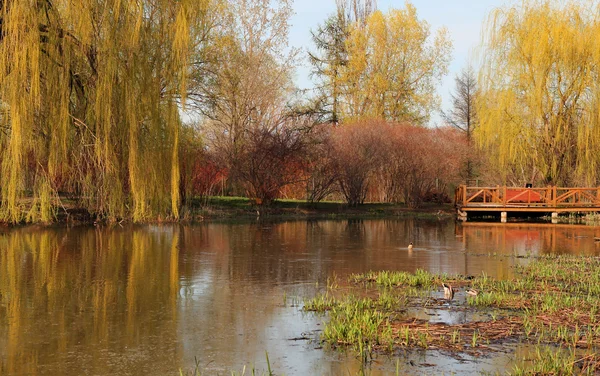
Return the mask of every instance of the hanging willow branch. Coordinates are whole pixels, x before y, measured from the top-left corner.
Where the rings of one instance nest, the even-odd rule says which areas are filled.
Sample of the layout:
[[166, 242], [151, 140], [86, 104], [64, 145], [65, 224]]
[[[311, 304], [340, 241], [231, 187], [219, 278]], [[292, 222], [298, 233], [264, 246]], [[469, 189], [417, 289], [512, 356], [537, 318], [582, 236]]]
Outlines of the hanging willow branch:
[[[504, 180], [519, 180], [519, 185], [528, 182], [540, 172], [538, 183], [565, 185], [597, 185], [600, 181], [600, 161], [598, 157], [600, 149], [600, 92], [598, 82], [600, 71], [600, 3], [595, 0], [555, 2], [554, 1], [523, 1], [520, 6], [500, 8], [491, 13], [487, 25], [480, 93], [477, 106], [480, 123], [475, 136], [503, 173]], [[524, 170], [523, 174], [510, 174], [516, 170]]]
[[[163, 216], [178, 217], [179, 195], [178, 141], [180, 124], [178, 103], [184, 103], [190, 52], [211, 6], [211, 1], [131, 0], [0, 0], [0, 130], [0, 184], [0, 220], [14, 223], [26, 219], [35, 220], [48, 211], [53, 200], [46, 197], [54, 192], [69, 192], [78, 197], [81, 205], [99, 217], [111, 220], [129, 217], [136, 221]], [[23, 200], [31, 195], [34, 200]]]

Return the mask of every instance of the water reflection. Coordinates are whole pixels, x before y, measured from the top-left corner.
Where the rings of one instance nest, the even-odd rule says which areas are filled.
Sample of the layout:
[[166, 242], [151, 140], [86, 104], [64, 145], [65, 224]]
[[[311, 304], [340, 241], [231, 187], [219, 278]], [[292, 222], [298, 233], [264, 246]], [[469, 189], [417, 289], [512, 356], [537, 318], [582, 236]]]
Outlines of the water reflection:
[[[147, 368], [146, 360], [139, 351], [152, 346], [156, 361], [176, 366], [178, 350], [170, 345], [177, 334], [178, 251], [176, 231], [154, 232], [150, 227], [131, 230], [107, 229], [89, 229], [72, 232], [65, 229], [40, 229], [28, 228], [5, 233], [0, 238], [0, 331], [0, 348], [4, 349], [0, 365], [1, 374], [84, 374], [117, 372], [124, 366], [141, 369]], [[134, 354], [130, 348], [137, 348]]]
[[[314, 350], [316, 344], [290, 340], [320, 328], [320, 318], [301, 312], [298, 307], [303, 297], [313, 296], [335, 274], [341, 282], [351, 273], [385, 269], [413, 271], [420, 268], [443, 273], [479, 274], [483, 272], [499, 278], [511, 276], [511, 266], [520, 260], [513, 254], [570, 253], [597, 254], [599, 248], [593, 237], [600, 236], [599, 228], [576, 226], [454, 223], [450, 221], [401, 220], [306, 221], [275, 223], [140, 226], [104, 228], [82, 227], [69, 229], [29, 227], [0, 232], [0, 375], [95, 374], [143, 374], [152, 375], [177, 374], [180, 367], [191, 367], [196, 356], [208, 373], [242, 370], [243, 365], [256, 365], [258, 369], [266, 369], [265, 354], [267, 350], [273, 367], [284, 374], [340, 374], [358, 370], [359, 362], [322, 350]], [[395, 369], [395, 360], [377, 364], [370, 374], [383, 374]], [[408, 253], [407, 246], [412, 240], [415, 249]]]
[[456, 226], [456, 236], [462, 239], [465, 249], [482, 252], [495, 252], [522, 255], [529, 254], [533, 255], [550, 254], [570, 254], [597, 255], [600, 249], [600, 227], [596, 226], [540, 223], [487, 223], [467, 222]]

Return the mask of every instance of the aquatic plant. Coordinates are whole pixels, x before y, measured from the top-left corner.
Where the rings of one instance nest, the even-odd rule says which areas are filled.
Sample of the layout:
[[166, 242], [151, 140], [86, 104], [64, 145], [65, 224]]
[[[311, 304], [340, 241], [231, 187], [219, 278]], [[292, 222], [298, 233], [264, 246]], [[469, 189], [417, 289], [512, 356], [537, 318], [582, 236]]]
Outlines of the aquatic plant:
[[[250, 376], [272, 376], [275, 374], [272, 370], [267, 351], [265, 351], [265, 355], [267, 368], [267, 371], [258, 371], [255, 366], [247, 367], [245, 364], [240, 372], [236, 371], [230, 371], [231, 376], [245, 376], [248, 370]], [[181, 369], [179, 371], [179, 376], [200, 376], [210, 373], [203, 371], [203, 367], [197, 357], [195, 357], [195, 364], [194, 369], [189, 371], [185, 372]]]
[[304, 301], [304, 310], [309, 311], [321, 312], [321, 313], [331, 309], [336, 303], [335, 299], [325, 294], [326, 295], [319, 295], [311, 299]]
[[562, 351], [549, 347], [537, 347], [533, 359], [520, 365], [515, 366], [511, 375], [519, 376], [524, 375], [568, 375], [574, 373], [576, 361], [574, 352], [570, 351], [566, 354]]
[[[467, 352], [492, 351], [490, 345], [501, 346], [503, 342], [520, 338], [542, 349], [550, 344], [559, 344], [567, 349], [596, 349], [600, 347], [600, 325], [597, 318], [600, 305], [600, 294], [596, 286], [600, 284], [600, 259], [591, 257], [542, 256], [525, 265], [516, 266], [516, 276], [507, 280], [496, 280], [485, 274], [468, 280], [460, 276], [438, 275], [419, 270], [414, 273], [383, 271], [351, 276], [350, 282], [353, 287], [346, 291], [329, 291], [330, 295], [315, 298], [315, 303], [306, 307], [329, 307], [329, 320], [324, 331], [323, 340], [335, 347], [350, 346], [370, 360], [377, 352], [393, 353], [398, 348], [444, 349]], [[436, 298], [432, 291], [442, 281], [452, 281], [453, 287], [474, 286], [479, 292], [474, 296], [466, 295], [466, 304], [473, 309], [487, 312], [494, 307], [490, 321], [479, 321], [453, 325], [418, 320], [405, 314], [407, 307], [435, 307], [449, 309], [446, 299]], [[546, 360], [540, 352], [540, 364], [535, 366], [540, 372], [569, 371], [573, 370], [573, 355], [562, 353]], [[599, 371], [599, 363], [590, 361], [585, 364], [585, 370]], [[532, 368], [528, 365], [514, 370], [518, 374]], [[347, 291], [360, 291], [362, 297], [358, 298]]]
[[369, 283], [374, 282], [378, 287], [393, 288], [401, 286], [418, 287], [427, 287], [436, 283], [440, 278], [440, 277], [422, 269], [417, 269], [415, 273], [411, 273], [400, 271], [391, 271], [369, 272], [365, 274], [355, 274], [350, 277], [350, 281], [354, 283]]

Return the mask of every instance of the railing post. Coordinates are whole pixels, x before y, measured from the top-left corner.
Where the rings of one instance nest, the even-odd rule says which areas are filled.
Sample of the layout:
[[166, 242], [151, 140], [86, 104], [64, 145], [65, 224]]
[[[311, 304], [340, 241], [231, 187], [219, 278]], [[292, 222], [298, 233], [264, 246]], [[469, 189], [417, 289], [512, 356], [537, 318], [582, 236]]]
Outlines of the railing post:
[[502, 202], [503, 206], [506, 206], [507, 199], [506, 201], [507, 193], [507, 189], [506, 185], [504, 186], [503, 187], [503, 191]]
[[467, 185], [463, 185], [463, 205], [466, 205], [467, 199]]
[[558, 187], [554, 186], [552, 188], [552, 203], [553, 207], [556, 207], [557, 205], [557, 188]]

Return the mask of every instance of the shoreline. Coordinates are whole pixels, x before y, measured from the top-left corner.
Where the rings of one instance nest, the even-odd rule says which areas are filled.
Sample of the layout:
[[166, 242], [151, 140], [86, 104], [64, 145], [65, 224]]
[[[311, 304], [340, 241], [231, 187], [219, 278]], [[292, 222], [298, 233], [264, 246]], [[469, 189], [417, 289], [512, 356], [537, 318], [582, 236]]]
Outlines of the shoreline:
[[89, 225], [179, 223], [190, 223], [271, 220], [280, 221], [297, 220], [356, 219], [376, 219], [413, 217], [427, 219], [451, 218], [455, 215], [453, 205], [449, 203], [440, 204], [434, 203], [428, 203], [419, 208], [409, 208], [402, 204], [374, 203], [365, 203], [355, 207], [351, 207], [342, 202], [327, 201], [315, 203], [299, 200], [276, 200], [269, 206], [256, 205], [254, 200], [242, 197], [212, 197], [208, 199], [195, 199], [187, 206], [181, 207], [181, 214], [179, 219], [165, 218], [160, 217], [144, 221], [134, 222], [130, 219], [123, 219], [119, 221], [110, 221], [103, 219], [99, 219], [85, 209], [77, 206], [73, 202], [56, 208], [55, 220], [51, 222], [23, 222], [15, 224], [0, 221], [0, 227], [9, 228], [15, 228], [29, 226], [49, 227], [54, 226], [70, 226]]

